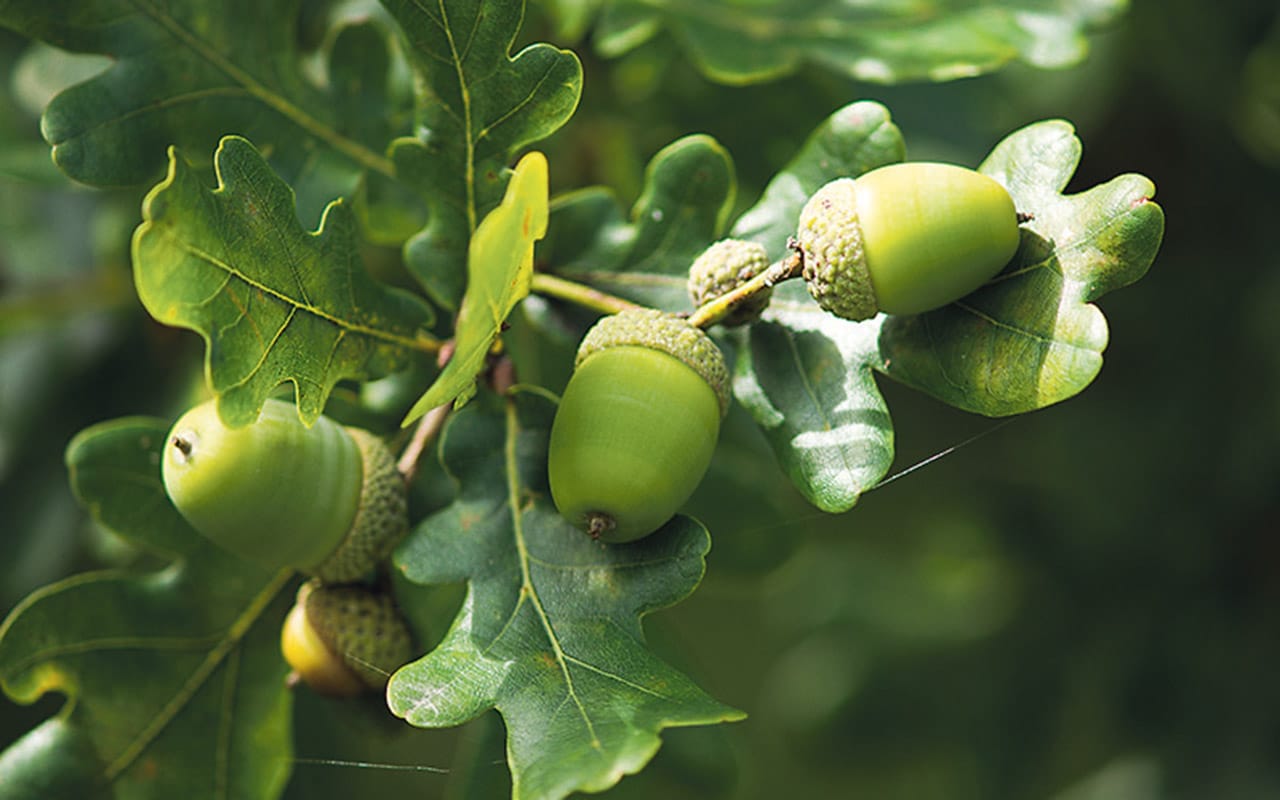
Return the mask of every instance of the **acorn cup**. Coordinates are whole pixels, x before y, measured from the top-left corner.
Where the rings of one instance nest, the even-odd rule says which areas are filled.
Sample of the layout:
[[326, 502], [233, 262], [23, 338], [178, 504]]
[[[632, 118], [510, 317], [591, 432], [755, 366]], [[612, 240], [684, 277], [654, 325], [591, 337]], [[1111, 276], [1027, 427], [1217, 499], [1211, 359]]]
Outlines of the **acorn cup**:
[[[728, 293], [751, 280], [769, 268], [770, 262], [765, 247], [757, 242], [733, 239], [725, 239], [714, 243], [701, 253], [690, 267], [687, 288], [691, 301], [696, 308]], [[740, 326], [758, 320], [769, 304], [772, 296], [772, 288], [766, 288], [754, 294], [719, 322], [726, 327]]]
[[694, 491], [708, 467], [716, 445], [721, 420], [728, 407], [728, 371], [718, 346], [702, 331], [674, 315], [651, 309], [632, 309], [601, 319], [583, 338], [576, 358], [575, 370], [565, 390], [551, 429], [548, 464], [551, 495], [562, 516], [594, 537], [610, 543], [633, 541], [653, 532], [671, 518]]
[[328, 585], [312, 580], [301, 586], [281, 631], [281, 652], [296, 677], [318, 694], [341, 697], [384, 688], [391, 673], [412, 659], [412, 638], [408, 627], [390, 595], [357, 585]]
[[384, 559], [408, 530], [406, 487], [389, 450], [376, 436], [320, 417], [310, 429], [303, 425], [293, 404], [268, 399], [255, 423], [234, 429], [223, 424], [212, 401], [196, 406], [179, 418], [170, 431], [162, 463], [164, 486], [176, 508], [198, 532], [240, 557], [272, 569], [291, 567], [333, 583], [349, 582], [366, 577], [378, 561]]
[[1019, 216], [1007, 191], [997, 181], [972, 170], [948, 164], [919, 162], [884, 166], [854, 179], [842, 178], [829, 182], [812, 195], [801, 212], [796, 240], [804, 259], [803, 274], [810, 293], [825, 310], [848, 320], [864, 320], [880, 312], [902, 315], [915, 314], [939, 308], [968, 295], [999, 273], [1016, 253], [1020, 239]]

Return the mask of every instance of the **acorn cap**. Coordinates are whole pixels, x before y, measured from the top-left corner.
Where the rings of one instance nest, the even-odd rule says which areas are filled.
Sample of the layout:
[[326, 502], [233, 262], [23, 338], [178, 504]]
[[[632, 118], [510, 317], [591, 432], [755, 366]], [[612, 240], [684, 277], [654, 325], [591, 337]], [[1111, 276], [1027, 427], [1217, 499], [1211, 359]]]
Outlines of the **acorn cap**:
[[296, 602], [304, 607], [307, 620], [324, 643], [370, 688], [379, 689], [385, 686], [389, 675], [412, 658], [412, 642], [408, 627], [390, 595], [372, 591], [366, 587], [354, 585], [334, 586], [309, 581], [299, 589]]
[[676, 315], [650, 308], [635, 308], [601, 318], [585, 335], [579, 347], [575, 361], [575, 368], [581, 365], [594, 354], [611, 347], [630, 346], [644, 347], [668, 354], [687, 365], [703, 378], [716, 394], [722, 417], [727, 413], [729, 401], [729, 376], [723, 355], [713, 340], [704, 332]]
[[803, 275], [810, 293], [825, 310], [843, 318], [857, 321], [876, 316], [878, 304], [864, 252], [862, 231], [857, 214], [854, 178], [840, 178], [826, 184], [812, 195], [801, 211], [796, 239], [804, 258]]
[[329, 583], [348, 583], [365, 577], [376, 563], [387, 557], [408, 530], [406, 489], [403, 476], [399, 472], [394, 458], [381, 439], [364, 430], [347, 427], [346, 431], [354, 441], [360, 453], [363, 470], [363, 477], [357, 511], [346, 537], [329, 556], [310, 572]]
[[[699, 255], [690, 268], [687, 286], [690, 297], [695, 307], [700, 306], [735, 289], [768, 269], [770, 263], [765, 246], [757, 242], [733, 239], [724, 239], [711, 245]], [[770, 302], [773, 291], [769, 288], [755, 294], [723, 319], [720, 324], [727, 326], [741, 325], [757, 320]]]

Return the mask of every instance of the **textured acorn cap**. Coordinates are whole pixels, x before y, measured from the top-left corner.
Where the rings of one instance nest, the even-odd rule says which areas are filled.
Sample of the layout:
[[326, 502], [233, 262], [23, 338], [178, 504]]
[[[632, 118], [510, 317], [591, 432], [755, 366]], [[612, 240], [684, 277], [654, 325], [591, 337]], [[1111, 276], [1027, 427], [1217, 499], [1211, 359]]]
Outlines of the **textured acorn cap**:
[[296, 602], [304, 607], [306, 618], [322, 641], [370, 688], [379, 689], [385, 686], [389, 675], [412, 658], [412, 642], [408, 627], [390, 595], [374, 592], [362, 586], [347, 585], [343, 586], [327, 585], [309, 582], [300, 587]]
[[388, 556], [407, 531], [408, 525], [406, 486], [391, 453], [378, 437], [357, 428], [346, 428], [360, 452], [363, 469], [363, 478], [357, 511], [347, 536], [330, 555], [310, 572], [326, 582], [345, 583], [358, 580], [366, 576], [376, 563]]
[[678, 316], [654, 309], [641, 308], [625, 310], [613, 315], [601, 318], [585, 335], [577, 352], [575, 368], [581, 365], [594, 354], [608, 348], [624, 346], [639, 346], [663, 352], [683, 362], [703, 378], [717, 395], [722, 416], [727, 412], [729, 401], [729, 377], [723, 354], [713, 340], [704, 332]]
[[[770, 262], [765, 247], [757, 242], [733, 239], [724, 239], [713, 244], [701, 253], [691, 266], [687, 286], [690, 297], [695, 307], [700, 306], [735, 289], [768, 269]], [[759, 292], [733, 310], [720, 324], [727, 326], [742, 325], [758, 319], [770, 302], [772, 292], [771, 288]]]
[[870, 318], [878, 312], [878, 303], [865, 258], [862, 232], [857, 213], [854, 179], [842, 178], [827, 183], [811, 197], [801, 211], [796, 239], [804, 258], [803, 275], [810, 293], [825, 310], [843, 318], [857, 321]]

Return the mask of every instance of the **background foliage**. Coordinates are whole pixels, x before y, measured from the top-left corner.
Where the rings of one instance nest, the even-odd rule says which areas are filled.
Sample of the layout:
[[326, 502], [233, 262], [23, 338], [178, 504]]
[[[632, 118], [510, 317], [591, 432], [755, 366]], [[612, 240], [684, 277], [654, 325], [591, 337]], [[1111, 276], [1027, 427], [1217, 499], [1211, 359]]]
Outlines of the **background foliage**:
[[[646, 620], [652, 648], [727, 704], [751, 714], [742, 724], [669, 730], [653, 766], [609, 792], [616, 797], [870, 796], [888, 798], [1264, 798], [1280, 795], [1280, 693], [1272, 677], [1277, 657], [1277, 472], [1280, 268], [1269, 226], [1280, 215], [1278, 105], [1280, 21], [1272, 3], [1136, 0], [1125, 14], [1119, 4], [1008, 3], [1028, 15], [1055, 5], [1081, 26], [1056, 29], [1036, 47], [1003, 46], [987, 63], [1004, 69], [957, 82], [888, 86], [840, 57], [795, 59], [822, 47], [778, 48], [770, 64], [730, 64], [714, 58], [721, 33], [655, 3], [531, 3], [520, 39], [573, 47], [584, 60], [582, 107], [546, 145], [553, 190], [607, 183], [626, 206], [639, 198], [646, 163], [670, 143], [690, 133], [708, 133], [733, 157], [741, 212], [831, 111], [859, 97], [884, 102], [907, 137], [910, 156], [977, 164], [1007, 132], [1045, 116], [1072, 120], [1086, 150], [1069, 192], [1136, 171], [1154, 178], [1171, 224], [1156, 268], [1139, 286], [1103, 300], [1113, 337], [1100, 378], [1085, 393], [1059, 406], [997, 426], [885, 380], [878, 382], [894, 412], [897, 462], [902, 468], [977, 434], [988, 434], [954, 454], [866, 497], [844, 515], [818, 513], [782, 480], [772, 453], [740, 408], [730, 416], [725, 447], [689, 510], [715, 534], [702, 587], [683, 604]], [[55, 59], [49, 48], [0, 32], [0, 416], [0, 534], [10, 553], [0, 564], [0, 607], [6, 611], [37, 586], [90, 567], [161, 564], [91, 525], [72, 495], [62, 455], [75, 432], [103, 419], [146, 412], [170, 419], [199, 390], [199, 339], [155, 324], [140, 309], [130, 281], [128, 243], [141, 208], [142, 190], [85, 191], [51, 168], [37, 118], [55, 91], [101, 70], [102, 58]], [[488, 798], [508, 792], [500, 726], [492, 714], [456, 730], [414, 731], [367, 708], [329, 704], [298, 693], [291, 797], [346, 797], [351, 792]], [[295, 164], [302, 228], [313, 229], [334, 186], [351, 187], [356, 217], [407, 231], [422, 224], [371, 212], [390, 188], [373, 181], [355, 187], [349, 163]], [[351, 141], [376, 142], [388, 135], [357, 110], [374, 88], [313, 100], [306, 113], [349, 120]], [[541, 383], [562, 386], [572, 343], [534, 349], [518, 318], [511, 338]], [[7, 745], [57, 711], [61, 700], [53, 694], [30, 706], [2, 705], [0, 745]], [[379, 278], [412, 287], [395, 249], [367, 244], [362, 256]], [[260, 119], [249, 132], [259, 148], [273, 136], [298, 136], [297, 119]], [[319, 3], [305, 3], [299, 47], [315, 47], [324, 33]], [[447, 768], [446, 774], [317, 764], [323, 758]], [[324, 47], [370, 49], [359, 25]], [[1089, 30], [1086, 60], [1055, 72], [1025, 65], [1067, 66]], [[194, 142], [169, 139], [202, 154], [215, 148], [193, 124]], [[403, 100], [408, 90], [392, 76], [376, 93]], [[430, 159], [411, 149], [398, 153], [430, 175]], [[160, 80], [181, 65], [138, 65]], [[122, 160], [110, 167], [161, 170]], [[774, 488], [742, 496], [742, 484]]]

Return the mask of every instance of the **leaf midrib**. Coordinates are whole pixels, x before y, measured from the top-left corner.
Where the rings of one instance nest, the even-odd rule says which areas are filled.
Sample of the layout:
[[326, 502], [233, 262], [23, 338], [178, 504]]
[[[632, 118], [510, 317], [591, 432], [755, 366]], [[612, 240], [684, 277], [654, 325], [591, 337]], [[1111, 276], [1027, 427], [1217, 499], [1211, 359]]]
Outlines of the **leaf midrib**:
[[519, 423], [514, 402], [508, 398], [506, 405], [506, 434], [504, 448], [504, 456], [508, 490], [508, 500], [521, 574], [521, 597], [528, 597], [546, 634], [566, 685], [566, 699], [572, 701], [589, 732], [593, 749], [602, 752], [603, 746], [596, 732], [595, 727], [578, 694], [569, 666], [576, 661], [566, 654], [532, 579], [530, 567], [531, 556], [524, 536], [523, 521], [520, 511], [520, 483], [516, 443], [519, 432]]
[[469, 233], [473, 233], [478, 225], [475, 194], [475, 142], [472, 119], [472, 103], [470, 95], [470, 88], [444, 0], [437, 0], [441, 21], [441, 27], [450, 48], [450, 55], [459, 86], [459, 94], [462, 104], [462, 129], [465, 155], [464, 180], [467, 194], [465, 208]]
[[[426, 342], [396, 334], [336, 315], [317, 306], [300, 301], [279, 290], [253, 279], [229, 263], [222, 260], [212, 253], [204, 250], [180, 236], [176, 228], [155, 225], [155, 220], [145, 224], [158, 234], [163, 235], [177, 248], [205, 264], [226, 274], [228, 280], [235, 279], [248, 286], [265, 294], [289, 307], [295, 312], [299, 311], [310, 314], [331, 324], [343, 332], [348, 332], [388, 342], [405, 348], [426, 352], [434, 352]], [[294, 318], [291, 314], [285, 325]], [[218, 291], [225, 291], [225, 283]]]
[[254, 596], [245, 609], [229, 626], [224, 636], [195, 669], [170, 700], [134, 738], [125, 749], [110, 762], [103, 772], [109, 784], [126, 771], [188, 703], [224, 661], [232, 653], [269, 605], [293, 578], [295, 573], [291, 568], [279, 572]]
[[268, 87], [246, 71], [238, 67], [205, 40], [182, 25], [169, 14], [148, 0], [130, 0], [131, 4], [200, 58], [239, 85], [247, 92], [309, 133], [366, 168], [393, 178], [396, 173], [392, 162], [356, 141], [346, 137]]

